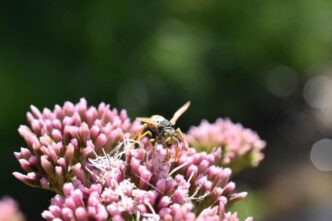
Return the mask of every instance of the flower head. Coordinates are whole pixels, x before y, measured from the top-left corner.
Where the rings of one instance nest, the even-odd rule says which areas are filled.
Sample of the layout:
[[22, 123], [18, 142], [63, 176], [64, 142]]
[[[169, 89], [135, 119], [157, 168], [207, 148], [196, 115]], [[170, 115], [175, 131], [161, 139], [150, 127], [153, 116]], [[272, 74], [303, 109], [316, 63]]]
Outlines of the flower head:
[[257, 166], [264, 156], [261, 151], [265, 148], [266, 144], [255, 132], [249, 129], [245, 128], [240, 124], [236, 124], [231, 121], [232, 120], [219, 118], [213, 123], [203, 120], [200, 125], [191, 127], [187, 135], [188, 142], [193, 146], [199, 149], [211, 151], [213, 147], [221, 147], [222, 149], [221, 165], [232, 167], [233, 172], [237, 172], [247, 167]]
[[30, 126], [21, 125], [19, 128], [19, 133], [25, 140], [28, 147], [22, 147], [20, 151], [15, 153], [15, 155], [26, 174], [15, 172], [14, 176], [20, 180], [32, 186], [53, 190], [61, 193], [63, 184], [71, 181], [74, 176], [86, 183], [88, 181], [86, 176], [85, 165], [87, 159], [94, 156], [93, 152], [101, 153], [102, 149], [106, 151], [110, 150], [121, 140], [126, 136], [135, 132], [139, 125], [138, 122], [131, 123], [124, 109], [120, 113], [115, 109], [110, 109], [110, 106], [102, 103], [97, 107], [88, 107], [87, 103], [85, 99], [81, 99], [79, 103], [73, 104], [69, 102], [65, 102], [63, 106], [56, 105], [53, 110], [44, 108], [42, 112], [35, 107], [31, 105], [31, 112], [27, 112], [27, 118]]
[[93, 185], [87, 187], [80, 182], [64, 184], [64, 196], [58, 195], [52, 200], [52, 205], [42, 215], [47, 220], [53, 220], [57, 218], [64, 220], [76, 220], [80, 221], [91, 220], [105, 221], [110, 219], [115, 220], [127, 220], [131, 218], [138, 220], [172, 220], [176, 221], [187, 220], [209, 220], [238, 221], [237, 215], [225, 211], [227, 203], [236, 201], [245, 197], [247, 193], [235, 193], [235, 183], [230, 181], [231, 169], [216, 166], [220, 156], [220, 149], [211, 153], [199, 152], [192, 148], [187, 151], [181, 152], [179, 162], [164, 162], [166, 150], [162, 145], [156, 144], [152, 150], [146, 139], [139, 143], [126, 140], [110, 152], [92, 159], [87, 166], [94, 180]]
[[[97, 107], [88, 107], [86, 100], [82, 99], [76, 104], [67, 102], [61, 107], [56, 105], [54, 110], [45, 109], [41, 112], [32, 105], [31, 110], [27, 115], [30, 126], [20, 126], [19, 132], [27, 144], [27, 148], [22, 148], [15, 155], [26, 174], [14, 173], [17, 178], [32, 186], [53, 190], [57, 193], [48, 209], [42, 213], [42, 217], [47, 220], [58, 221], [87, 221], [91, 220], [102, 221], [112, 220], [114, 221], [131, 220], [155, 221], [159, 220], [172, 221], [193, 220], [204, 221], [239, 221], [237, 214], [227, 211], [228, 205], [233, 202], [243, 199], [247, 192], [237, 193], [235, 183], [229, 180], [233, 171], [226, 166], [250, 152], [261, 154], [260, 150], [266, 145], [254, 133], [230, 122], [219, 120], [213, 125], [206, 123], [204, 127], [192, 128], [189, 133], [188, 138], [192, 145], [210, 147], [208, 152], [197, 150], [182, 143], [178, 143], [181, 150], [176, 161], [172, 155], [169, 159], [169, 154], [174, 155], [174, 149], [157, 142], [152, 144], [147, 136], [141, 140], [132, 140], [140, 125], [137, 121], [132, 123], [124, 110], [119, 113], [116, 109], [110, 109], [109, 105], [102, 103]], [[220, 136], [226, 137], [221, 140]], [[249, 217], [247, 221], [253, 220]]]
[[23, 215], [20, 211], [17, 204], [13, 199], [8, 197], [5, 197], [0, 200], [0, 221], [24, 221], [25, 219]]

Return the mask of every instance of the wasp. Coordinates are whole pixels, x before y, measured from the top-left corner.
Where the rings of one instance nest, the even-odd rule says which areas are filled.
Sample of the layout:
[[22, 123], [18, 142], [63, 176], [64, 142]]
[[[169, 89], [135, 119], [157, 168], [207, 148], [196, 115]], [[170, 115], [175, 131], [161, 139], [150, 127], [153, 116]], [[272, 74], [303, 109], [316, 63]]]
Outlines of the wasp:
[[149, 140], [153, 151], [154, 146], [155, 145], [151, 144], [157, 142], [162, 144], [165, 149], [166, 147], [166, 152], [165, 161], [168, 161], [170, 157], [169, 149], [175, 144], [176, 145], [174, 157], [176, 162], [178, 161], [178, 157], [180, 149], [179, 146], [180, 140], [185, 146], [185, 148], [188, 148], [188, 145], [183, 134], [179, 128], [175, 129], [175, 125], [177, 121], [184, 112], [186, 112], [190, 105], [190, 101], [188, 101], [174, 113], [173, 117], [169, 120], [160, 115], [153, 115], [149, 118], [145, 117], [141, 117], [135, 118], [139, 121], [143, 123], [142, 127], [138, 131], [134, 137], [134, 139], [140, 141], [143, 137], [148, 136], [152, 138]]

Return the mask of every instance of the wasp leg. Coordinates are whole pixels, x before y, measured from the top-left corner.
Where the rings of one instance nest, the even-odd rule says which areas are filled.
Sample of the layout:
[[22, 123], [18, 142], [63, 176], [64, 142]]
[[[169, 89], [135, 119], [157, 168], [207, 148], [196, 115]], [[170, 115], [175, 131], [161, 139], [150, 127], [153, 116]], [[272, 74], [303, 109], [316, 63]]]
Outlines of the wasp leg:
[[154, 153], [155, 147], [154, 149], [155, 141], [157, 141], [153, 138], [151, 139], [149, 139], [149, 144], [151, 148], [151, 152]]
[[148, 124], [143, 124], [138, 130], [135, 134], [135, 135], [132, 136], [133, 141], [134, 140], [138, 140], [137, 139], [140, 135], [141, 134], [142, 134], [144, 130], [148, 127]]
[[170, 155], [169, 148], [166, 148], [166, 153], [165, 158], [163, 162], [165, 163], [169, 161], [170, 157]]
[[185, 137], [180, 128], [177, 128], [176, 131], [180, 140], [184, 143], [185, 149], [188, 150], [189, 148], [188, 142], [186, 141]]
[[178, 162], [179, 159], [179, 155], [178, 157], [180, 149], [179, 147], [179, 143], [177, 142], [176, 142], [175, 155], [175, 162]]
[[152, 136], [152, 133], [149, 131], [147, 131], [137, 137], [136, 140], [136, 141], [140, 141], [141, 140], [146, 136]]

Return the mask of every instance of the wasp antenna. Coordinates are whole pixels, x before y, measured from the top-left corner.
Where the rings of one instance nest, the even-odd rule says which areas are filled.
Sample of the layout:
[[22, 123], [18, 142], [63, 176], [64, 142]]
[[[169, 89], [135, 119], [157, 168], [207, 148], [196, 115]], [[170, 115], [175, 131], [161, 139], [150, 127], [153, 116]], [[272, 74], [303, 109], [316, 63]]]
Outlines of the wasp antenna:
[[189, 107], [191, 103], [190, 101], [187, 101], [184, 105], [177, 110], [170, 121], [174, 126], [176, 122], [183, 113], [186, 112]]

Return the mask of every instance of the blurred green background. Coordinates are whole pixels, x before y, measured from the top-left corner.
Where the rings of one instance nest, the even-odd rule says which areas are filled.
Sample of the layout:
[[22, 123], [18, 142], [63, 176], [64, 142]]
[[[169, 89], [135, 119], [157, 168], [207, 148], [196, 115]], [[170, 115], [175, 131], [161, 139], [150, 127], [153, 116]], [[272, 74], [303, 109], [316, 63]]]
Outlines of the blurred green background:
[[[319, 139], [331, 137], [332, 133], [329, 114], [321, 115], [322, 108], [311, 104], [319, 98], [332, 99], [326, 91], [304, 91], [309, 80], [323, 74], [330, 80], [332, 51], [332, 0], [291, 0], [287, 1], [269, 0], [235, 1], [197, 0], [163, 1], [130, 2], [122, 1], [82, 1], [78, 2], [44, 1], [0, 1], [0, 133], [1, 159], [0, 174], [1, 184], [0, 195], [10, 195], [17, 199], [28, 220], [41, 220], [40, 213], [47, 208], [51, 194], [45, 191], [31, 188], [18, 181], [10, 173], [21, 170], [12, 153], [25, 144], [17, 132], [18, 125], [26, 123], [25, 115], [31, 103], [40, 108], [53, 106], [68, 100], [75, 102], [84, 96], [92, 106], [104, 101], [115, 107], [127, 109], [131, 117], [148, 116], [154, 113], [171, 116], [175, 110], [187, 100], [192, 100], [192, 106], [178, 123], [185, 132], [191, 125], [198, 125], [201, 119], [213, 121], [218, 117], [227, 117], [257, 131], [262, 138], [267, 141], [266, 158], [258, 168], [246, 171], [234, 178], [240, 189], [249, 191], [249, 197], [236, 208], [242, 216], [253, 215], [258, 220], [278, 220], [324, 221], [331, 220], [332, 172], [318, 170], [310, 160], [311, 147]], [[314, 89], [321, 88], [319, 83]]]

